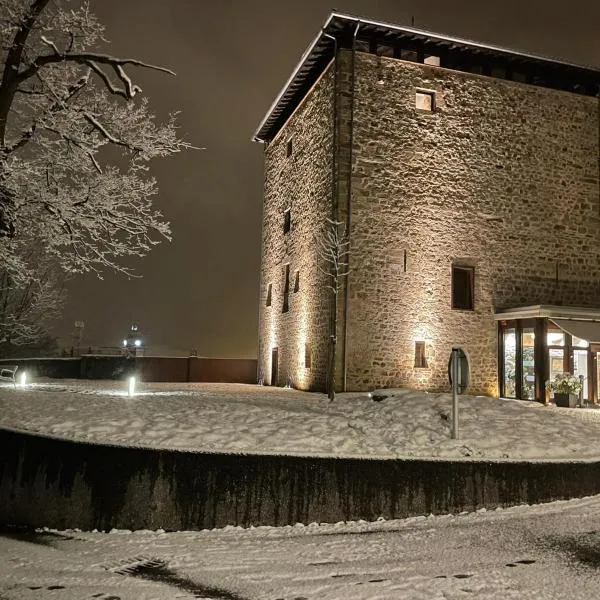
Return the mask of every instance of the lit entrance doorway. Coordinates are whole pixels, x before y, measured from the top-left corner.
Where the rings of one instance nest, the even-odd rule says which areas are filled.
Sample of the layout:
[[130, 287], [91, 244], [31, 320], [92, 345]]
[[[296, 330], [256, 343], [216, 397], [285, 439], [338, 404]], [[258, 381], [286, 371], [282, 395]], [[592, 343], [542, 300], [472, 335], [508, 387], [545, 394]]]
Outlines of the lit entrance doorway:
[[499, 390], [501, 397], [545, 402], [547, 398], [546, 383], [560, 373], [568, 373], [582, 378], [583, 384], [582, 399], [587, 402], [598, 403], [600, 396], [600, 309], [590, 309], [541, 305], [508, 310], [497, 313], [495, 317], [498, 323], [498, 368]]

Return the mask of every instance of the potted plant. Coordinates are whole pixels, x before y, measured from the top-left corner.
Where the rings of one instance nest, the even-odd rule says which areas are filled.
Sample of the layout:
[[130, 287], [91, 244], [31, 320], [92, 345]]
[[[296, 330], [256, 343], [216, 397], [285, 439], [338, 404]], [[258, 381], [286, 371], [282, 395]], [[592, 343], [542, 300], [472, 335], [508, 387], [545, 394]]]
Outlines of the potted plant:
[[577, 403], [581, 389], [581, 381], [579, 377], [568, 373], [560, 373], [555, 375], [554, 379], [547, 384], [548, 389], [553, 393], [556, 406], [563, 407], [575, 407]]

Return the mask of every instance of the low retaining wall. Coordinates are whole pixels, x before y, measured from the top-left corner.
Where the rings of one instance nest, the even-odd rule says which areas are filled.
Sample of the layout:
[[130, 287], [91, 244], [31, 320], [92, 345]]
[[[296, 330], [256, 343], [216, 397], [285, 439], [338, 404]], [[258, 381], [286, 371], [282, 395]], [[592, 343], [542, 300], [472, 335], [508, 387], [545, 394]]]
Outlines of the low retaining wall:
[[27, 371], [31, 377], [99, 379], [125, 379], [128, 375], [135, 374], [143, 381], [150, 382], [204, 382], [227, 383], [244, 383], [255, 384], [257, 380], [257, 359], [210, 358], [200, 357], [157, 357], [151, 356], [135, 357], [96, 355], [85, 355], [75, 358], [7, 359], [0, 359], [0, 365], [19, 365], [19, 368]]
[[64, 441], [0, 430], [0, 525], [93, 529], [138, 529], [193, 530], [231, 525], [273, 525], [365, 519], [400, 518], [416, 515], [452, 513], [524, 503], [536, 503], [600, 493], [600, 463], [518, 463], [410, 461], [211, 454], [114, 447]]

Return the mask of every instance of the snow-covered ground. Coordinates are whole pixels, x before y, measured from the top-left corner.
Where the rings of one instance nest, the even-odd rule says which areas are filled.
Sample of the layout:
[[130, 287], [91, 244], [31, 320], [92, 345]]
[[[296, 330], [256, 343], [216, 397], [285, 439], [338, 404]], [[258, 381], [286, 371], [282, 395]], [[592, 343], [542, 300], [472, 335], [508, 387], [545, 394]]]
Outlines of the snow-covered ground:
[[57, 381], [36, 382], [22, 391], [4, 383], [0, 389], [0, 427], [36, 432], [75, 440], [196, 451], [387, 457], [484, 458], [501, 459], [600, 459], [600, 410], [546, 407], [536, 403], [467, 396], [460, 398], [460, 441], [450, 440], [451, 395], [399, 390], [381, 402], [375, 402], [366, 394], [339, 394], [332, 404], [321, 394], [311, 394], [287, 389], [235, 384], [143, 384], [134, 398], [127, 397], [124, 382], [104, 381]]
[[141, 600], [207, 598], [231, 600], [457, 600], [590, 600], [600, 597], [600, 532], [600, 496], [584, 499], [476, 513], [390, 521], [250, 529], [232, 528], [210, 531], [169, 533], [140, 531], [136, 532], [93, 533], [44, 531], [27, 534], [0, 532], [0, 596], [3, 600], [58, 599]]

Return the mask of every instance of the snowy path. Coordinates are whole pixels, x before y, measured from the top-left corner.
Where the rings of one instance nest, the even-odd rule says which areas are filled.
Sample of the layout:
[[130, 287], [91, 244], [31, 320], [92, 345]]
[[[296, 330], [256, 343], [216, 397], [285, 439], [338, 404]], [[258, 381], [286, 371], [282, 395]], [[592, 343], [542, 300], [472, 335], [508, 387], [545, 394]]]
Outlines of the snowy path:
[[144, 532], [87, 533], [77, 532], [49, 532], [28, 535], [3, 533], [0, 538], [0, 597], [4, 600], [49, 599], [80, 600], [86, 598], [133, 600], [205, 598], [236, 600], [389, 600], [393, 599], [446, 600], [475, 598], [479, 600], [556, 599], [587, 600], [600, 597], [600, 534], [597, 530], [600, 513], [600, 496], [586, 499], [463, 515], [408, 519], [400, 521], [275, 528], [237, 529], [176, 533]]
[[401, 390], [381, 402], [374, 402], [365, 394], [340, 394], [332, 404], [323, 395], [276, 388], [236, 384], [141, 384], [139, 393], [133, 398], [126, 397], [124, 381], [59, 381], [38, 382], [24, 390], [15, 390], [9, 385], [0, 385], [0, 426], [81, 441], [195, 451], [365, 457], [393, 457], [523, 459], [600, 459], [600, 410], [562, 409], [545, 407], [533, 402], [499, 400], [487, 397], [463, 396], [460, 400], [461, 440], [450, 440], [450, 395]]

